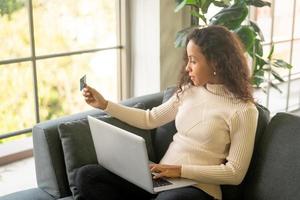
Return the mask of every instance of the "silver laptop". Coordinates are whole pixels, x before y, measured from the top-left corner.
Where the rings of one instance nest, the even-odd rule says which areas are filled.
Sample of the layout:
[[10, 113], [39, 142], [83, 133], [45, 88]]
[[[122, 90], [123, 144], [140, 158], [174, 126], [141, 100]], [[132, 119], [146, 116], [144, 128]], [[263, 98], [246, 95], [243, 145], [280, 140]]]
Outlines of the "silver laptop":
[[88, 115], [88, 119], [98, 161], [98, 163], [110, 171], [132, 183], [151, 193], [155, 193], [166, 190], [194, 185], [196, 184], [196, 182], [188, 179], [181, 178], [157, 179], [153, 180], [151, 172], [149, 168], [149, 161], [145, 141], [143, 138], [132, 133], [102, 121]]

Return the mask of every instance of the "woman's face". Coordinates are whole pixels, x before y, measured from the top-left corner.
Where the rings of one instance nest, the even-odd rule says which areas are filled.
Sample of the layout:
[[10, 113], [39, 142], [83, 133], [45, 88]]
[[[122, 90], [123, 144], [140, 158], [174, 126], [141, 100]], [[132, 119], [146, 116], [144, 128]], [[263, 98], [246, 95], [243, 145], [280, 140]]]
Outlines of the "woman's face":
[[195, 86], [202, 86], [206, 84], [207, 83], [211, 83], [213, 79], [213, 71], [212, 67], [209, 66], [207, 61], [205, 57], [202, 53], [200, 47], [195, 44], [191, 39], [188, 43], [187, 48], [188, 64], [187, 62], [186, 70], [189, 74], [190, 78]]

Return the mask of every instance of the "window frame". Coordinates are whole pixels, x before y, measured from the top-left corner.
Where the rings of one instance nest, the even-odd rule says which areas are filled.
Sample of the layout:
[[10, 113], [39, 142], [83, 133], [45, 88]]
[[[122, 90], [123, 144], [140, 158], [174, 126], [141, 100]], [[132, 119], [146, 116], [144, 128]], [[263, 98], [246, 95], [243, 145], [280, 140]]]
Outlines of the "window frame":
[[[292, 26], [291, 34], [290, 39], [280, 40], [276, 40], [275, 42], [273, 37], [274, 33], [274, 24], [276, 0], [272, 0], [271, 3], [271, 11], [270, 42], [263, 43], [263, 46], [272, 45], [274, 45], [282, 43], [290, 42], [291, 46], [290, 47], [289, 58], [288, 63], [292, 63], [294, 51], [294, 42], [300, 40], [300, 37], [295, 37], [294, 31], [295, 32], [296, 11], [297, 1], [293, 0]], [[292, 109], [289, 108], [295, 106], [293, 105], [290, 106], [289, 102], [290, 96], [290, 86], [292, 81], [299, 80], [300, 78], [298, 75], [300, 72], [292, 73], [292, 70], [288, 70], [288, 75], [282, 77], [285, 78], [283, 79], [287, 78], [287, 81], [282, 83], [277, 83], [277, 85], [287, 84], [287, 90], [286, 101], [285, 99], [286, 104], [284, 109], [278, 109], [274, 112], [275, 111], [271, 111], [271, 115], [275, 115], [278, 110], [278, 112], [282, 111], [287, 112], [294, 111], [295, 109], [290, 110]], [[266, 108], [270, 108], [270, 91], [271, 87], [270, 84], [267, 84], [266, 93], [266, 105], [265, 103]], [[249, 17], [255, 21], [256, 21], [256, 14], [258, 9], [261, 9], [259, 8], [253, 8], [250, 10], [251, 15], [253, 15]], [[269, 73], [267, 82], [271, 81], [271, 74]], [[297, 107], [296, 110], [300, 108], [300, 99], [299, 97], [298, 108]]]
[[[31, 62], [31, 65], [33, 73], [34, 98], [35, 118], [35, 122], [38, 123], [40, 122], [40, 112], [38, 88], [37, 75], [36, 61], [41, 60], [52, 58], [64, 57], [68, 56], [91, 53], [115, 49], [117, 50], [117, 92], [118, 92], [117, 96], [118, 100], [122, 100], [128, 98], [130, 95], [130, 67], [129, 42], [129, 19], [128, 4], [128, 0], [115, 0], [116, 6], [117, 42], [117, 46], [111, 46], [100, 48], [83, 49], [83, 50], [65, 52], [61, 53], [56, 53], [41, 55], [37, 56], [35, 50], [35, 43], [34, 24], [33, 9], [32, 0], [28, 0], [27, 9], [28, 9], [29, 23], [30, 43], [31, 55], [27, 57], [16, 58], [12, 59], [0, 60], [0, 66], [9, 64], [27, 62]], [[14, 132], [5, 133], [0, 135], [0, 140], [32, 132], [32, 128], [25, 128], [25, 129], [13, 131]]]

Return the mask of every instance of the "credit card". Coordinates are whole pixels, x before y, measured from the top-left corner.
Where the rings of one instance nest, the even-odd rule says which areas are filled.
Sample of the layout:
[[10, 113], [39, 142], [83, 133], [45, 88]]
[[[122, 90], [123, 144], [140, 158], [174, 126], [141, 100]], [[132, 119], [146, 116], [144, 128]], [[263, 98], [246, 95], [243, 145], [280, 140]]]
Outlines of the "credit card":
[[85, 87], [86, 83], [86, 75], [84, 75], [80, 80], [80, 90], [81, 92], [84, 87]]

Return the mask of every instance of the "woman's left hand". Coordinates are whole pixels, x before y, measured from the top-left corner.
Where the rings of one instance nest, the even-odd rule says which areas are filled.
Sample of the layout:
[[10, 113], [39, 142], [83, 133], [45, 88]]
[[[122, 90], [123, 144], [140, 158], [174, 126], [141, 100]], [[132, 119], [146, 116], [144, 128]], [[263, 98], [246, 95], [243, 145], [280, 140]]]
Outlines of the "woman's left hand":
[[155, 179], [163, 177], [169, 177], [173, 178], [180, 177], [181, 175], [181, 166], [176, 165], [172, 165], [156, 164], [150, 164], [149, 167], [150, 167], [150, 171], [155, 173], [155, 176], [153, 178]]

